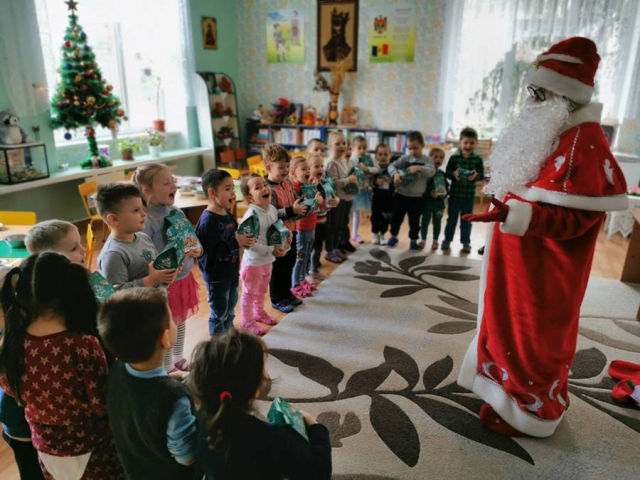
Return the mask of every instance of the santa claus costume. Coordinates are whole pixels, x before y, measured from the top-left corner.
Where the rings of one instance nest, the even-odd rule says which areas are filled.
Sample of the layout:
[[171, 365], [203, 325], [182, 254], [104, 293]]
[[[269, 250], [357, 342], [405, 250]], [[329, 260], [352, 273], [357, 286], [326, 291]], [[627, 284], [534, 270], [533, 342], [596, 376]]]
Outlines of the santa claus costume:
[[[486, 402], [481, 411], [481, 421], [488, 427], [503, 434], [548, 437], [554, 433], [569, 405], [568, 377], [576, 349], [579, 314], [588, 280], [597, 238], [607, 211], [627, 209], [625, 180], [600, 126], [601, 104], [589, 103], [594, 87], [594, 77], [600, 59], [595, 44], [586, 38], [575, 37], [560, 42], [538, 57], [529, 74], [528, 83], [544, 96], [530, 108], [551, 108], [565, 102], [568, 114], [555, 126], [539, 125], [541, 135], [549, 135], [545, 150], [534, 162], [526, 160], [527, 150], [523, 145], [535, 145], [536, 130], [519, 133], [520, 144], [504, 134], [494, 153], [503, 161], [490, 162], [495, 208], [485, 214], [469, 216], [471, 221], [497, 222], [489, 224], [481, 278], [477, 333], [466, 354], [458, 379], [460, 385], [473, 391]], [[544, 98], [545, 91], [555, 94], [549, 101]]]

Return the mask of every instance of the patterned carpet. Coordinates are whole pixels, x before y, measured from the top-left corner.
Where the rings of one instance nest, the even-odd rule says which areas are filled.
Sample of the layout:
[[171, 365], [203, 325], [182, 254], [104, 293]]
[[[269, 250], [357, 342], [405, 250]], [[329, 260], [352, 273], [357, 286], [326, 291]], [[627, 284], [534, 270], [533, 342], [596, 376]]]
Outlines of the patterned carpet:
[[[457, 373], [467, 347], [474, 334], [480, 262], [459, 258], [419, 255], [400, 250], [378, 249], [364, 246], [349, 258], [298, 311], [287, 316], [265, 339], [271, 351], [268, 367], [274, 382], [268, 397], [280, 396], [318, 417], [331, 430], [335, 479], [441, 479], [450, 478], [481, 479], [514, 478], [518, 479], [639, 478], [640, 411], [615, 404], [609, 393], [614, 382], [606, 375], [608, 364], [616, 358], [640, 363], [640, 323], [634, 320], [640, 298], [640, 285], [626, 285], [610, 280], [592, 279], [583, 307], [578, 351], [570, 379], [571, 407], [555, 436], [548, 439], [510, 439], [483, 428], [477, 417], [482, 401], [456, 384]], [[269, 406], [263, 400], [257, 405], [263, 413]]]

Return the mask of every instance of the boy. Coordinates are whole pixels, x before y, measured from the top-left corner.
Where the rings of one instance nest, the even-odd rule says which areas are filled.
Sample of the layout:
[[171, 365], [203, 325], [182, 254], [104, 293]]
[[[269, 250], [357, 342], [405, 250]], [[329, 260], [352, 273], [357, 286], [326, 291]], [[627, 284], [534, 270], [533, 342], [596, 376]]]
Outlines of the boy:
[[177, 273], [177, 269], [157, 270], [153, 267], [153, 261], [157, 254], [154, 244], [149, 237], [142, 232], [145, 226], [146, 211], [143, 205], [141, 193], [137, 186], [129, 183], [112, 182], [99, 185], [96, 200], [98, 210], [103, 219], [108, 223], [112, 230], [102, 250], [98, 260], [98, 266], [105, 278], [112, 284], [121, 288], [144, 287], [150, 287], [163, 284], [170, 284], [174, 279]]
[[431, 249], [436, 251], [439, 245], [438, 240], [441, 229], [441, 224], [445, 208], [445, 204], [444, 200], [448, 193], [447, 183], [445, 174], [440, 168], [444, 162], [445, 152], [439, 148], [432, 148], [429, 153], [436, 169], [435, 175], [429, 180], [424, 197], [421, 228], [421, 239], [418, 245], [422, 250], [425, 247], [429, 224], [432, 220], [433, 224], [433, 239]]
[[[450, 194], [448, 205], [448, 217], [445, 229], [445, 239], [442, 244], [442, 251], [450, 250], [450, 244], [454, 236], [458, 218], [462, 216], [473, 212], [476, 190], [476, 182], [484, 179], [484, 168], [483, 159], [474, 153], [478, 137], [476, 130], [467, 126], [460, 132], [459, 151], [450, 157], [446, 170], [446, 177], [451, 181]], [[463, 246], [462, 252], [471, 253], [471, 242], [470, 238], [472, 223], [461, 219], [460, 232], [461, 242]]]
[[[435, 175], [435, 168], [431, 159], [423, 155], [424, 141], [422, 134], [417, 131], [411, 131], [407, 137], [407, 147], [409, 154], [403, 156], [391, 164], [388, 169], [389, 173], [393, 175], [396, 186], [391, 226], [391, 237], [387, 243], [388, 247], [394, 247], [398, 242], [397, 236], [406, 213], [409, 217], [409, 226], [410, 250], [415, 251], [420, 249], [417, 243], [419, 234], [420, 222], [422, 211], [422, 198], [427, 186], [428, 179]], [[416, 178], [407, 185], [403, 185], [399, 170], [405, 170], [407, 174], [416, 174]]]
[[318, 138], [314, 138], [307, 143], [307, 147], [306, 152], [308, 156], [314, 154], [321, 154], [324, 158], [326, 149], [324, 142]]
[[277, 209], [279, 218], [283, 220], [285, 225], [292, 233], [291, 247], [285, 256], [276, 258], [273, 268], [270, 284], [270, 295], [273, 308], [284, 313], [289, 313], [303, 301], [291, 294], [291, 283], [293, 270], [297, 256], [295, 216], [304, 216], [308, 207], [301, 203], [302, 199], [296, 197], [292, 184], [288, 179], [290, 159], [289, 152], [282, 146], [275, 144], [267, 144], [262, 151], [262, 156], [267, 174], [267, 182], [272, 190], [271, 202]]
[[204, 253], [197, 261], [208, 293], [208, 300], [211, 310], [209, 318], [209, 332], [211, 336], [225, 331], [233, 327], [233, 321], [235, 317], [235, 308], [238, 301], [240, 268], [240, 247], [251, 247], [256, 240], [247, 235], [238, 235], [237, 230], [238, 225], [234, 216], [229, 213], [236, 198], [233, 180], [230, 174], [224, 170], [211, 169], [202, 176], [202, 189], [207, 193], [208, 205], [199, 220], [196, 231]]
[[104, 303], [99, 316], [99, 333], [108, 350], [119, 359], [110, 369], [107, 382], [107, 411], [116, 449], [128, 478], [179, 479], [194, 479], [194, 466], [197, 436], [193, 407], [186, 386], [169, 376], [164, 370], [163, 359], [166, 353], [170, 351], [177, 338], [177, 328], [172, 320], [164, 290], [149, 288], [135, 288], [115, 293]]
[[77, 227], [72, 223], [60, 220], [48, 220], [37, 224], [30, 229], [24, 242], [30, 254], [34, 254], [46, 251], [55, 251], [66, 256], [73, 262], [84, 266], [84, 262], [86, 250], [82, 244], [80, 234]]
[[375, 154], [375, 159], [378, 165], [379, 172], [374, 175], [373, 182], [372, 213], [371, 219], [372, 235], [372, 244], [379, 245], [387, 245], [385, 235], [389, 227], [392, 215], [394, 186], [388, 169], [391, 157], [391, 151], [389, 146], [385, 144], [377, 144]]

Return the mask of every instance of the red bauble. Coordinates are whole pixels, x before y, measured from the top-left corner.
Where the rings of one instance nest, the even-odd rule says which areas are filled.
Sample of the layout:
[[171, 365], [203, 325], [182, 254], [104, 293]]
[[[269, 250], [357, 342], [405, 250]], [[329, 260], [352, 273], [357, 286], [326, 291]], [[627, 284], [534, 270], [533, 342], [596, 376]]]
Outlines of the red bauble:
[[107, 90], [106, 90], [102, 93], [107, 96], [108, 96], [110, 92]]
[[87, 114], [90, 115], [92, 115], [93, 111], [92, 113], [92, 110], [87, 110]]
[[70, 41], [66, 41], [64, 45], [66, 47], [64, 48], [69, 48], [71, 47], [71, 43]]
[[86, 70], [85, 73], [85, 75], [89, 76], [93, 74], [93, 71], [91, 70]]
[[58, 105], [58, 108], [62, 108], [63, 106], [63, 102], [61, 101], [59, 101], [57, 105]]

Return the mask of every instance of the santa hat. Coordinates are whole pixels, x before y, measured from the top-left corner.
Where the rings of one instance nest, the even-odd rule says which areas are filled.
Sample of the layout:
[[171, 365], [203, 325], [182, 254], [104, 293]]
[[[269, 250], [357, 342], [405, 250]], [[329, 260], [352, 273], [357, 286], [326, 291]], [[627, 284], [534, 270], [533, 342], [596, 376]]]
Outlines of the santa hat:
[[573, 37], [562, 41], [552, 46], [545, 52], [537, 57], [528, 75], [527, 80], [529, 84], [544, 88], [554, 93], [568, 98], [579, 104], [585, 104], [589, 103], [594, 90], [594, 79], [600, 59], [595, 43], [591, 40], [583, 37]]

